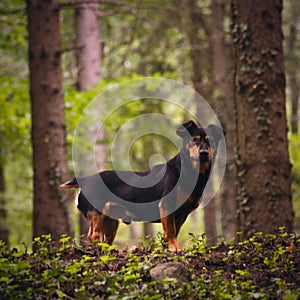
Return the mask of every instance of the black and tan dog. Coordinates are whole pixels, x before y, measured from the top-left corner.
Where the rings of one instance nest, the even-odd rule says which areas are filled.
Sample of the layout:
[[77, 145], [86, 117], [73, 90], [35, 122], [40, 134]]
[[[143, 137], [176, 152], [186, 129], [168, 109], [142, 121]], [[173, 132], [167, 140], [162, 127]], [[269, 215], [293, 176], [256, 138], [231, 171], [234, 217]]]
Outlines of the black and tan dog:
[[[64, 188], [81, 188], [78, 198], [77, 207], [89, 221], [88, 241], [93, 242], [98, 240], [111, 244], [115, 238], [120, 218], [125, 224], [134, 221], [162, 222], [164, 237], [168, 244], [170, 250], [175, 251], [183, 250], [178, 243], [177, 237], [181, 227], [190, 213], [199, 206], [202, 194], [209, 177], [210, 172], [220, 139], [224, 137], [225, 131], [214, 125], [210, 125], [206, 128], [198, 127], [192, 120], [181, 125], [176, 132], [183, 139], [183, 145], [179, 153], [165, 164], [155, 166], [147, 172], [113, 171], [105, 171], [83, 178], [74, 179], [61, 185]], [[154, 202], [158, 218], [153, 221], [143, 217], [144, 213], [133, 208], [128, 204], [148, 204]], [[98, 185], [100, 177], [105, 186]], [[126, 182], [119, 177], [126, 178]], [[123, 198], [123, 202], [116, 201]], [[91, 202], [98, 204], [92, 206]], [[156, 182], [151, 186], [151, 181]], [[158, 182], [154, 180], [160, 178]], [[147, 180], [146, 184], [142, 180]]]

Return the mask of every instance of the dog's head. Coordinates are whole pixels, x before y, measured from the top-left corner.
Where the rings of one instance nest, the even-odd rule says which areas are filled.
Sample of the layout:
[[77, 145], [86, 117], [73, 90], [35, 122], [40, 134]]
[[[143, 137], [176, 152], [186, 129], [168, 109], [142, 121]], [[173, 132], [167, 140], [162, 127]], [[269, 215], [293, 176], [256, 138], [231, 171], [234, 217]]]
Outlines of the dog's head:
[[210, 125], [206, 128], [198, 127], [192, 120], [185, 123], [177, 129], [177, 133], [183, 140], [183, 146], [189, 155], [191, 161], [200, 162], [200, 165], [204, 165], [212, 161], [215, 153], [216, 153], [219, 141], [226, 135], [225, 130], [215, 125]]

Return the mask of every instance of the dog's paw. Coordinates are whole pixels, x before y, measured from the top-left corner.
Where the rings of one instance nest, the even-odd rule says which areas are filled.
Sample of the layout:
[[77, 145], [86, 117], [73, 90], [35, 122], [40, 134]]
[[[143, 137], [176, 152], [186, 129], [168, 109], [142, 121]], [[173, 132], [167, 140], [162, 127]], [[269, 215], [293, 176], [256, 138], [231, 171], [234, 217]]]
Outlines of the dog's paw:
[[172, 241], [174, 242], [169, 242], [168, 245], [169, 250], [173, 252], [178, 252], [183, 251], [183, 247], [179, 245], [177, 241]]

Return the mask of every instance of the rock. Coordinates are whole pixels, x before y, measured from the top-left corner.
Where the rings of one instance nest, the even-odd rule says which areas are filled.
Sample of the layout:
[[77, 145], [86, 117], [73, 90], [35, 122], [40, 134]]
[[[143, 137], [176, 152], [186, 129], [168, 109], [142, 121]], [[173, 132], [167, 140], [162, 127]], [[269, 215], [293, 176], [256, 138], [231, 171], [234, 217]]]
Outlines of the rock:
[[191, 274], [189, 270], [181, 263], [175, 262], [169, 262], [171, 263], [166, 263], [158, 264], [157, 266], [150, 270], [150, 274], [153, 280], [161, 280], [167, 277], [169, 278], [173, 278], [177, 279], [178, 283], [182, 283], [187, 282], [191, 279]]

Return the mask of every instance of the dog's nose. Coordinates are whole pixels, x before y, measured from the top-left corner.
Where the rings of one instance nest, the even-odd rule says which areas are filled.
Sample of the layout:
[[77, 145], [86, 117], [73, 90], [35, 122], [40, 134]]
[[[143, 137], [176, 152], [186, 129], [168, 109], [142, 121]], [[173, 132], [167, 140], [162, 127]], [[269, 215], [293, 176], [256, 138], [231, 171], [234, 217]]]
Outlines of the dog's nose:
[[207, 148], [203, 148], [201, 149], [200, 149], [199, 153], [202, 154], [208, 154], [208, 149]]
[[202, 141], [201, 141], [200, 145], [199, 154], [208, 154], [208, 148], [207, 144]]

